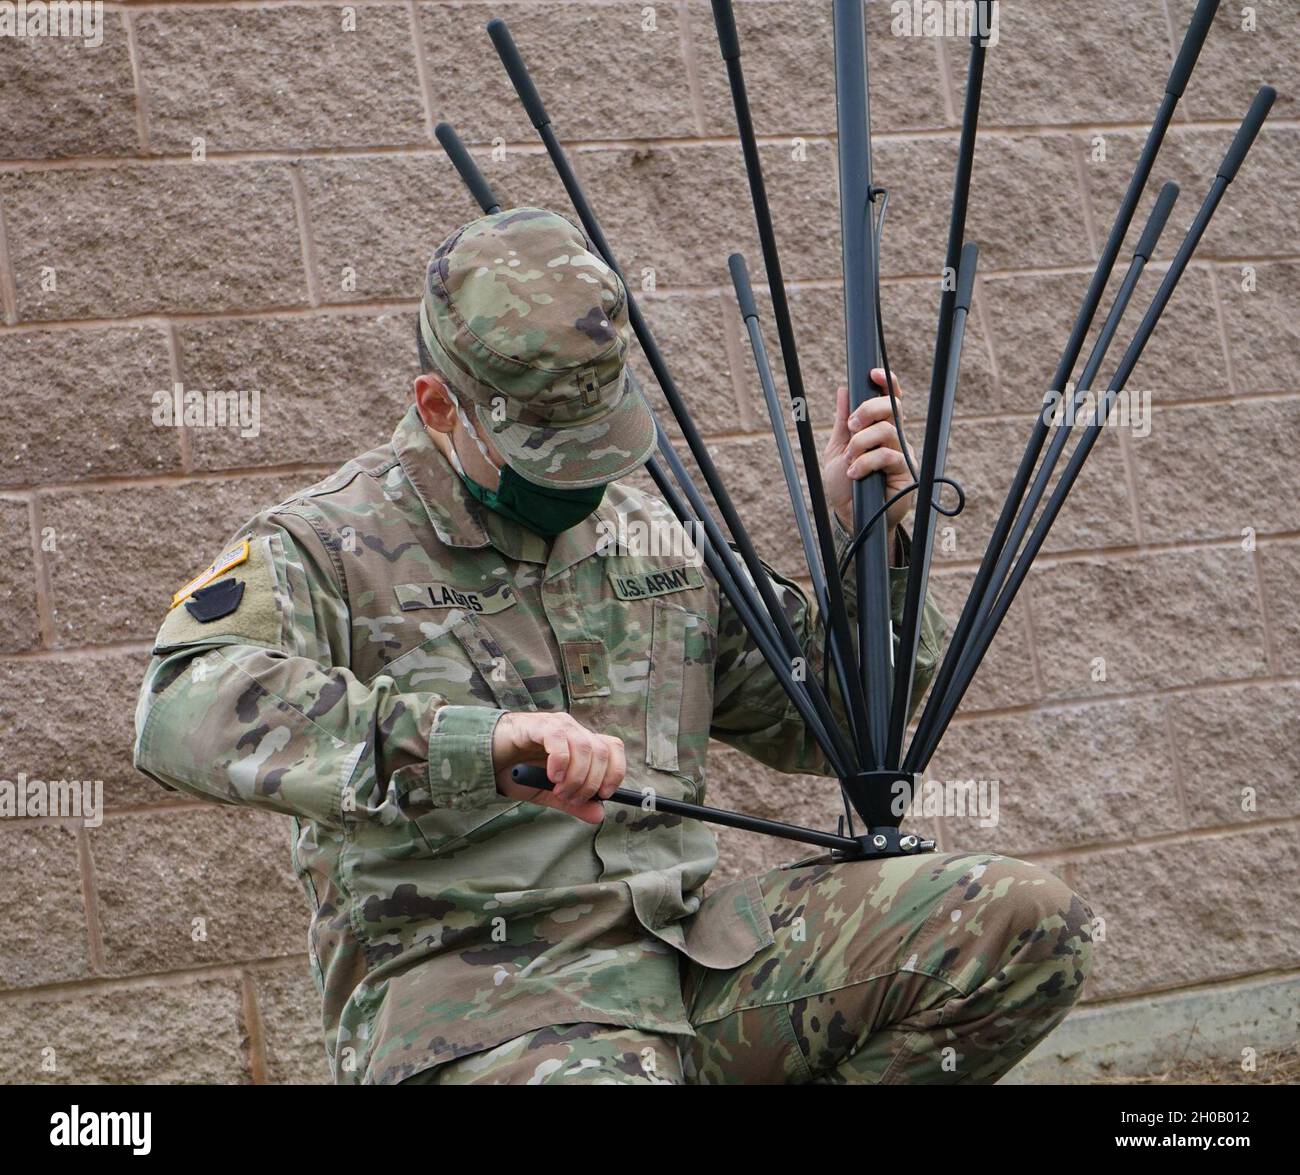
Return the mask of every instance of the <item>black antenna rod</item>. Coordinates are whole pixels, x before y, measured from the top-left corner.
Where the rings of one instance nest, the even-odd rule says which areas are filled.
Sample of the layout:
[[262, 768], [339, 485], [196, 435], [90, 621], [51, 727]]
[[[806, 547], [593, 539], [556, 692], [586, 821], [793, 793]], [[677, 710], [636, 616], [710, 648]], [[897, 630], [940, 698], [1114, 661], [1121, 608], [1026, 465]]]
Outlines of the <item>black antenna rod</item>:
[[[792, 321], [741, 60], [741, 51], [731, 0], [711, 0], [721, 55], [725, 62], [782, 357], [816, 531], [816, 547], [808, 541], [802, 489], [791, 488], [807, 565], [816, 598], [830, 630], [832, 659], [838, 681], [852, 725], [860, 761], [868, 759], [862, 737], [868, 726], [865, 694], [856, 670], [842, 581], [833, 571], [836, 565], [835, 543], [820, 470], [817, 442], [814, 435]], [[772, 415], [774, 430], [781, 415]], [[732, 263], [733, 282], [737, 273]]]
[[[988, 0], [980, 0], [976, 6], [951, 207], [950, 220], [928, 406], [916, 500], [911, 562], [908, 572], [895, 666], [886, 765], [899, 765], [902, 757], [920, 633], [920, 621], [928, 584], [934, 530], [937, 520], [934, 497], [939, 451], [947, 447], [946, 431], [950, 426], [952, 401], [944, 413], [944, 403], [950, 392], [947, 369], [956, 303], [957, 274], [966, 279], [962, 257], [987, 45], [980, 32], [991, 29]], [[950, 391], [955, 396], [956, 378]]]
[[500, 211], [501, 205], [467, 149], [450, 123], [442, 121], [435, 128], [435, 135], [467, 188], [484, 213], [489, 215]]
[[1164, 95], [1119, 208], [1061, 358], [983, 556], [970, 591], [933, 684], [913, 742], [936, 744], [929, 731], [963, 654], [985, 595], [990, 589], [992, 573], [1042, 449], [1049, 427], [1043, 422], [1050, 417], [1057, 396], [1067, 387], [1173, 116], [1187, 82], [1195, 66], [1219, 5], [1219, 0], [1201, 0], [1190, 23], [1178, 57], [1166, 83]]
[[[779, 459], [791, 501], [796, 525], [809, 567], [813, 567], [817, 560], [816, 541], [809, 518], [783, 415], [758, 317], [758, 311], [744, 258], [741, 253], [732, 253], [728, 260], [739, 309], [746, 328], [772, 428]], [[851, 832], [853, 823], [847, 790], [842, 786], [846, 808], [846, 818]], [[848, 673], [848, 680], [854, 683], [858, 681], [856, 673]], [[838, 650], [832, 645], [833, 657]]]
[[811, 567], [817, 560], [817, 542], [803, 497], [803, 492], [786, 428], [783, 411], [775, 385], [770, 362], [758, 317], [758, 311], [744, 257], [739, 253], [732, 253], [727, 260], [736, 295], [738, 308], [748, 335], [783, 474], [791, 500], [795, 521], [806, 559]]
[[[995, 567], [991, 582], [1000, 589], [1050, 482], [1060, 456], [1068, 441], [1075, 416], [1086, 395], [1090, 392], [1145, 267], [1156, 247], [1179, 194], [1179, 186], [1171, 181], [1163, 186], [1133, 255], [1131, 262], [1069, 402], [1068, 409], [1051, 442], [1018, 514], [1014, 527]], [[994, 603], [994, 591], [986, 595], [976, 616], [974, 629], [977, 633], [986, 620]], [[972, 651], [968, 648], [959, 669]]]
[[970, 656], [964, 658], [951, 687], [941, 699], [939, 713], [933, 725], [927, 729], [921, 751], [916, 757], [915, 770], [923, 771], [966, 691], [983, 656], [1001, 624], [1106, 421], [1116, 397], [1123, 390], [1223, 196], [1254, 141], [1277, 95], [1271, 85], [1260, 88], [1219, 168], [1214, 181], [1175, 256], [1087, 429], [1083, 434], [1011, 574], [998, 595], [987, 620], [972, 639]]
[[[861, 847], [857, 840], [816, 830], [660, 796], [655, 792], [619, 787], [605, 801], [639, 808], [646, 811], [664, 813], [777, 837], [856, 855]], [[512, 780], [522, 786], [551, 791], [555, 789], [543, 767], [525, 763], [511, 769]]]
[[[850, 411], [877, 394], [869, 373], [877, 366], [880, 352], [875, 297], [878, 261], [870, 223], [872, 181], [866, 28], [863, 0], [833, 0], [833, 15], [840, 200], [846, 340], [846, 372], [849, 388]], [[862, 539], [855, 555], [859, 659], [868, 715], [868, 729], [863, 742], [873, 768], [885, 767], [893, 670], [887, 526], [879, 525]], [[855, 534], [884, 507], [884, 475], [878, 471], [853, 483]]]

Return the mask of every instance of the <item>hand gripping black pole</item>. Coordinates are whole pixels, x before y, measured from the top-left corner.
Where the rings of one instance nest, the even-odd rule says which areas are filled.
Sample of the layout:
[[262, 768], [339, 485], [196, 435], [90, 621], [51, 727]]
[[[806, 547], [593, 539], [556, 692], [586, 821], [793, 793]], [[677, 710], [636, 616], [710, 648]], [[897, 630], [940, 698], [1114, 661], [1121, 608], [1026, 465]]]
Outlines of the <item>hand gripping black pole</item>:
[[[802, 489], [791, 488], [791, 496], [804, 545], [805, 559], [819, 608], [830, 632], [830, 656], [850, 721], [858, 757], [863, 764], [871, 757], [863, 741], [867, 726], [866, 695], [857, 672], [842, 582], [834, 572], [836, 561], [835, 543], [821, 475], [818, 450], [800, 363], [752, 115], [747, 97], [739, 40], [731, 0], [711, 0], [722, 58], [725, 62], [782, 357], [816, 531], [816, 545], [809, 543]], [[780, 432], [784, 438], [784, 419], [768, 405], [774, 430], [781, 419]], [[733, 283], [737, 271], [732, 264]]]
[[[866, 30], [863, 0], [833, 0], [833, 20], [842, 257], [846, 342], [846, 365], [850, 411], [877, 394], [869, 373], [878, 365], [879, 351], [875, 295], [878, 262], [871, 227], [872, 178]], [[856, 554], [858, 652], [868, 714], [867, 747], [873, 768], [885, 768], [890, 694], [892, 683], [892, 638], [886, 526], [876, 526], [861, 542]], [[884, 475], [877, 472], [853, 483], [855, 534], [884, 507]]]

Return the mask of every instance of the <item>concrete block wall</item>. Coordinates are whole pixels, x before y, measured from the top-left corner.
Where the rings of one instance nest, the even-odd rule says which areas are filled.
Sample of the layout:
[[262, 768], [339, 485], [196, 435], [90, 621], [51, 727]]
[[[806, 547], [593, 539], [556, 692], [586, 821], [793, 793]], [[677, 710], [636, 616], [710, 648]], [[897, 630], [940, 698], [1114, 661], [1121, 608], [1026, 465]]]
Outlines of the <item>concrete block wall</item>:
[[[0, 1069], [6, 1081], [307, 1082], [325, 1077], [305, 953], [306, 903], [289, 871], [287, 820], [177, 799], [131, 771], [134, 694], [168, 598], [250, 513], [390, 435], [415, 371], [412, 324], [425, 260], [440, 238], [476, 212], [432, 136], [437, 120], [453, 121], [506, 202], [568, 206], [481, 29], [491, 15], [506, 15], [608, 233], [767, 559], [786, 570], [800, 566], [751, 361], [728, 285], [725, 256], [738, 247], [762, 270], [722, 66], [705, 0], [465, 0], [356, 3], [106, 3], [102, 44], [0, 37], [0, 685], [0, 777], [104, 781], [103, 824], [36, 816], [0, 819]], [[1300, 680], [1297, 325], [1299, 128], [1294, 93], [1284, 93], [1132, 382], [1151, 397], [1149, 428], [1108, 429], [934, 764], [932, 777], [999, 781], [998, 826], [949, 815], [928, 822], [946, 848], [994, 848], [1053, 866], [1091, 900], [1107, 930], [1090, 996], [1097, 1008], [1282, 976], [1299, 970]], [[1194, 0], [1103, 0], [1085, 23], [1067, 0], [1004, 0], [988, 72], [969, 232], [983, 252], [949, 460], [970, 498], [936, 560], [935, 591], [955, 617], [1162, 89]], [[746, 66], [817, 425], [824, 423], [843, 368], [829, 4], [825, 0], [737, 0]], [[892, 192], [883, 257], [885, 323], [915, 438], [920, 439], [966, 56], [962, 41], [893, 35], [891, 4], [870, 0], [876, 175]], [[1292, 81], [1300, 54], [1300, 10], [1289, 0], [1224, 5], [1155, 174], [1185, 186], [1160, 256], [1169, 257], [1257, 85]], [[720, 747], [711, 774], [715, 801], [813, 824], [833, 822], [839, 798], [822, 782], [773, 776]], [[260, 393], [260, 431], [154, 425], [151, 397], [174, 386]], [[722, 877], [789, 857], [779, 843], [724, 836]]]

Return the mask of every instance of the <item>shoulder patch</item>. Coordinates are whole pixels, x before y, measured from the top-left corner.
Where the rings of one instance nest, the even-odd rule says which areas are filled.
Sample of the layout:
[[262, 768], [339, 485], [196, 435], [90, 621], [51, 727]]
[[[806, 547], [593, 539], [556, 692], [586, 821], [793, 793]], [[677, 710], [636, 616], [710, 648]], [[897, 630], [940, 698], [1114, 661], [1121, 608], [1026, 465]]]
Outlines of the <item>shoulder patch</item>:
[[[189, 645], [248, 644], [269, 648], [281, 648], [282, 615], [275, 571], [269, 549], [270, 538], [258, 538], [240, 545], [241, 556], [210, 582], [192, 591], [184, 606], [170, 609], [155, 639], [154, 653]], [[233, 573], [239, 567], [238, 577]]]
[[227, 616], [238, 608], [244, 592], [244, 581], [228, 578], [197, 590], [185, 604], [186, 610], [201, 623], [209, 623]]

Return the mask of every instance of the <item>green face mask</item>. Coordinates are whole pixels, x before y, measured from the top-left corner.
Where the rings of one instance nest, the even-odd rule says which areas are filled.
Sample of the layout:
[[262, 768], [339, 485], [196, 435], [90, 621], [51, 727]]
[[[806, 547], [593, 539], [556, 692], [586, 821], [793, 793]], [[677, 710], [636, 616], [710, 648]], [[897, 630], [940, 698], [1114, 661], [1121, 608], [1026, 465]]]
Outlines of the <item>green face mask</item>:
[[599, 506], [606, 488], [602, 485], [584, 489], [562, 490], [538, 486], [523, 479], [508, 465], [501, 470], [499, 488], [494, 491], [480, 485], [461, 472], [460, 476], [471, 495], [489, 509], [545, 537], [553, 537], [573, 527], [587, 517]]
[[[453, 441], [451, 448], [454, 467], [471, 495], [489, 509], [545, 537], [553, 537], [573, 527], [591, 514], [600, 504], [606, 487], [602, 485], [588, 488], [564, 490], [539, 486], [522, 478], [508, 465], [499, 469], [499, 484], [496, 490], [487, 489], [467, 475], [460, 461]], [[487, 461], [492, 462], [484, 446], [458, 404], [457, 410], [464, 428], [473, 438]]]

